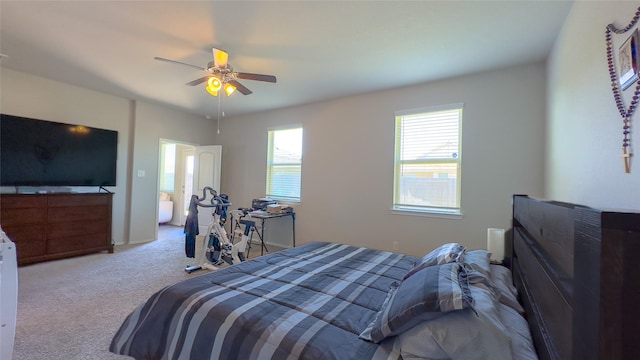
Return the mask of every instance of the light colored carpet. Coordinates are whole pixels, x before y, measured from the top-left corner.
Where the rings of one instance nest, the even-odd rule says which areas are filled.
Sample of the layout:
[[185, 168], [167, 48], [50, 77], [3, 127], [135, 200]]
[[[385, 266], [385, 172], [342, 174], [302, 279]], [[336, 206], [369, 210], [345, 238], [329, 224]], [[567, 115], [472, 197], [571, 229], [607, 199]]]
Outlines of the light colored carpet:
[[165, 286], [186, 278], [206, 273], [199, 271], [188, 274], [184, 271], [185, 266], [193, 263], [193, 259], [186, 258], [184, 252], [184, 237], [180, 228], [175, 228], [164, 238], [145, 244], [115, 246], [114, 254], [102, 253], [24, 266], [18, 269], [18, 309], [13, 360], [96, 360], [131, 359], [127, 357], [113, 354], [108, 351], [111, 339], [126, 316], [151, 295]]

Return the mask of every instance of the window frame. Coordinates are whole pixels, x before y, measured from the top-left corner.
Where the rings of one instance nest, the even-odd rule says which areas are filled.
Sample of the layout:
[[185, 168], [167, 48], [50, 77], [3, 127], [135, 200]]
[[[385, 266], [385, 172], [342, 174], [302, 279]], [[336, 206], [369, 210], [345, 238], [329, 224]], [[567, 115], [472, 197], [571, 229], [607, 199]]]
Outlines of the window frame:
[[[394, 170], [393, 179], [392, 212], [398, 214], [407, 214], [433, 217], [456, 218], [462, 218], [462, 191], [461, 187], [462, 181], [462, 125], [464, 109], [464, 103], [454, 103], [452, 104], [404, 110], [394, 112], [394, 157], [393, 164]], [[401, 142], [402, 117], [424, 114], [429, 114], [452, 110], [458, 110], [458, 144], [457, 157], [453, 158], [438, 158], [419, 160], [410, 160], [404, 161], [400, 160], [402, 141]], [[456, 164], [456, 191], [455, 198], [457, 207], [444, 207], [420, 205], [399, 204], [400, 190], [401, 166], [407, 163], [420, 165], [431, 164], [443, 164], [447, 163]]]
[[[268, 129], [267, 134], [267, 147], [266, 170], [265, 193], [265, 197], [287, 203], [292, 203], [296, 204], [301, 202], [302, 188], [302, 167], [303, 159], [304, 137], [304, 127], [300, 124], [273, 128]], [[300, 161], [299, 165], [295, 163], [288, 164], [284, 163], [277, 165], [299, 166], [298, 196], [284, 196], [271, 194], [273, 188], [269, 189], [271, 183], [274, 164], [273, 165], [274, 141], [274, 137], [275, 133], [280, 131], [297, 130], [298, 128], [301, 132]]]

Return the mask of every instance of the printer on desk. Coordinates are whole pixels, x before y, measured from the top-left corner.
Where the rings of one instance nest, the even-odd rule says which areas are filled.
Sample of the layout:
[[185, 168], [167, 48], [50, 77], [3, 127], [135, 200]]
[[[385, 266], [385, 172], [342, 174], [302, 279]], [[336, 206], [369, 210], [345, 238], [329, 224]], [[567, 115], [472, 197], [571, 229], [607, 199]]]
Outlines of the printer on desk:
[[252, 200], [252, 206], [253, 210], [257, 210], [266, 211], [268, 206], [271, 205], [276, 204], [276, 201], [272, 199], [266, 198], [258, 198]]
[[264, 212], [268, 214], [288, 214], [293, 212], [293, 209], [289, 205], [278, 204], [275, 200], [267, 198], [261, 198], [257, 199], [252, 199], [252, 209], [257, 212]]

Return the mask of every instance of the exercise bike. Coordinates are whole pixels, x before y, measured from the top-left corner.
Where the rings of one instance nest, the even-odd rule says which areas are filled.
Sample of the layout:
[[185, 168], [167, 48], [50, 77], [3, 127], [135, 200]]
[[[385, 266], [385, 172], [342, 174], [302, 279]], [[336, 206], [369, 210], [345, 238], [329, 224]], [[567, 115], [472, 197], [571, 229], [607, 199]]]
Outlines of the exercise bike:
[[[244, 236], [235, 244], [230, 241], [224, 227], [227, 217], [227, 208], [231, 205], [226, 194], [218, 195], [216, 191], [212, 188], [207, 186], [203, 190], [203, 196], [197, 200], [197, 205], [201, 207], [210, 208], [215, 208], [212, 214], [212, 220], [208, 226], [207, 232], [203, 244], [204, 250], [195, 265], [189, 265], [184, 269], [188, 273], [202, 269], [208, 269], [212, 270], [225, 263], [230, 265], [244, 261], [245, 257], [244, 253], [247, 245], [247, 237]], [[207, 198], [207, 191], [211, 197], [208, 203], [206, 202]]]

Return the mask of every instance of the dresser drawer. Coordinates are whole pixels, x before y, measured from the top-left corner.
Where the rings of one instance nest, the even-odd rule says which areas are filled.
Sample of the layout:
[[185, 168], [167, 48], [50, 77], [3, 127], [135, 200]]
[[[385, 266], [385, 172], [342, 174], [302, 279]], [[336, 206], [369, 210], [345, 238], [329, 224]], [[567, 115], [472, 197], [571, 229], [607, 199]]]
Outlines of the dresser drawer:
[[64, 207], [85, 206], [106, 205], [110, 204], [111, 198], [106, 196], [103, 194], [51, 194], [48, 199], [48, 208]]
[[47, 229], [47, 237], [50, 239], [64, 239], [70, 237], [77, 236], [85, 234], [88, 235], [100, 233], [107, 233], [107, 221], [103, 219], [98, 220], [78, 221], [54, 223], [49, 223]]
[[3, 208], [0, 211], [0, 223], [3, 228], [8, 226], [19, 225], [41, 224], [46, 221], [46, 208]]
[[91, 220], [107, 219], [106, 218], [111, 215], [108, 213], [110, 209], [105, 206], [77, 206], [73, 207], [59, 207], [49, 208], [47, 212], [48, 223], [73, 222], [81, 222]]
[[42, 208], [46, 207], [46, 196], [38, 194], [0, 194], [0, 209], [7, 209], [30, 208], [36, 208], [34, 207]]
[[108, 243], [107, 235], [104, 233], [84, 234], [76, 236], [72, 236], [56, 239], [49, 238], [47, 244], [47, 254], [67, 253], [77, 251], [85, 251], [94, 248], [104, 248], [106, 243]]
[[41, 195], [26, 195], [4, 194], [0, 196], [0, 224], [5, 227], [16, 225], [41, 224], [46, 221], [46, 198]]
[[41, 256], [46, 254], [46, 234], [44, 225], [21, 226], [17, 227], [13, 226], [3, 226], [3, 229], [7, 235], [16, 245], [16, 252], [18, 259]]

